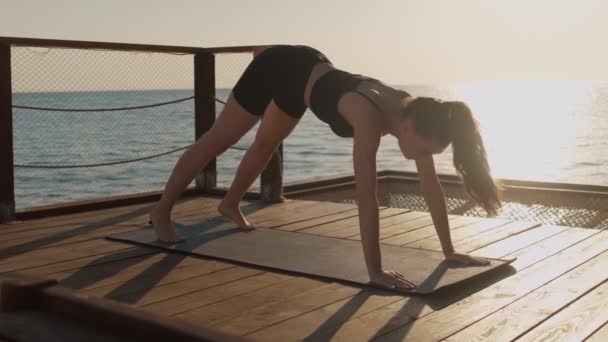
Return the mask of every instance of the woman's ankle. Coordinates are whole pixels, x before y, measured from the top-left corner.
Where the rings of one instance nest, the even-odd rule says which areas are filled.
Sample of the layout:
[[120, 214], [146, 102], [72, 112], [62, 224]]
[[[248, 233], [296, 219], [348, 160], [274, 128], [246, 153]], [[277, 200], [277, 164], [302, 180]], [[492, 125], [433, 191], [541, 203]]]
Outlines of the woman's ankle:
[[166, 218], [170, 218], [171, 214], [171, 208], [167, 208], [162, 206], [157, 206], [151, 211], [150, 216], [156, 218], [162, 218], [160, 219]]
[[225, 197], [221, 202], [219, 206], [221, 207], [228, 208], [238, 208], [240, 201], [240, 200], [235, 201], [235, 200], [228, 198]]

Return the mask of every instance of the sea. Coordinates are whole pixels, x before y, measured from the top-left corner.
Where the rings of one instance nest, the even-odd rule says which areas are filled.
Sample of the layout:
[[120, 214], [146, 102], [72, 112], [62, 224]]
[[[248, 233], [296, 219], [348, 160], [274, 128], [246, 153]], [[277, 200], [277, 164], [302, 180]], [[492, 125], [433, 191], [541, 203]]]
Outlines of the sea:
[[[126, 161], [160, 154], [189, 145], [194, 141], [193, 99], [157, 107], [130, 110], [57, 112], [47, 110], [13, 109], [13, 123], [16, 208], [22, 209], [43, 205], [149, 191], [162, 190], [181, 151], [154, 158], [108, 166], [68, 168], [31, 168], [27, 166], [73, 166]], [[499, 178], [608, 186], [608, 82], [592, 81], [562, 81], [520, 80], [516, 81], [489, 81], [436, 84], [416, 84], [394, 86], [417, 96], [428, 96], [468, 102], [478, 120], [494, 175]], [[352, 161], [352, 139], [336, 137], [328, 127], [308, 111], [284, 144], [284, 183], [353, 174]], [[193, 89], [146, 90], [21, 93], [13, 93], [13, 105], [71, 109], [108, 109], [157, 104], [192, 97]], [[229, 186], [246, 148], [252, 143], [256, 126], [233, 147], [218, 157], [218, 185]], [[377, 170], [416, 171], [415, 162], [402, 157], [395, 138], [384, 136], [377, 157]], [[454, 175], [449, 148], [434, 157], [437, 173]], [[225, 101], [231, 89], [216, 89], [217, 100]], [[217, 112], [222, 111], [223, 105], [217, 101]]]

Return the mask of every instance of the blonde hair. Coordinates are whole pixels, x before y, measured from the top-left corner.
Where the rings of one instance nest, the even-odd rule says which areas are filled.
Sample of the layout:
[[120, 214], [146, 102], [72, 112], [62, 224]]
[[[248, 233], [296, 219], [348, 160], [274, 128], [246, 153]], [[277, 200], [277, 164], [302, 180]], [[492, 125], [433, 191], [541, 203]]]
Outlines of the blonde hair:
[[468, 105], [460, 101], [443, 101], [433, 98], [421, 97], [413, 100], [405, 107], [403, 112], [404, 116], [412, 118], [417, 133], [433, 140], [442, 146], [446, 146], [451, 143], [453, 152], [453, 164], [457, 173], [460, 177], [469, 196], [487, 212], [488, 216], [495, 216], [501, 205], [500, 198], [501, 186], [492, 176], [488, 162], [487, 155], [477, 120], [474, 117]]

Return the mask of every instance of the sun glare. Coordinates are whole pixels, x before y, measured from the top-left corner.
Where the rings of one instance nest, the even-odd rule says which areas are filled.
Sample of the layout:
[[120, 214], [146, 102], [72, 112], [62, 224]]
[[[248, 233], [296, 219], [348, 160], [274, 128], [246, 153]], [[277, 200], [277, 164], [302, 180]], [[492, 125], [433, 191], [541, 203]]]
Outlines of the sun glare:
[[581, 120], [582, 116], [577, 114], [584, 113], [590, 103], [592, 82], [578, 81], [501, 81], [458, 84], [455, 89], [456, 96], [468, 103], [479, 120], [490, 163], [496, 177], [502, 178], [558, 181], [565, 176], [556, 172], [567, 166], [573, 157], [576, 144], [581, 143], [590, 128], [587, 121]]

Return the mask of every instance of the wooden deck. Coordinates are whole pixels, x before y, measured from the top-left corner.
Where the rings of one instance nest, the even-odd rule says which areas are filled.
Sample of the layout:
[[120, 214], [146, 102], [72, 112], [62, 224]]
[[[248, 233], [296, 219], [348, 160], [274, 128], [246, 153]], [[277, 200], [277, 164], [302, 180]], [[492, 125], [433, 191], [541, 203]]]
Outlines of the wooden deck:
[[[145, 225], [152, 203], [9, 224], [0, 225], [0, 274], [11, 273], [30, 274], [58, 279], [60, 284], [87, 295], [115, 300], [161, 315], [175, 318], [256, 340], [275, 341], [300, 340], [368, 340], [375, 337], [382, 341], [405, 340], [434, 341], [486, 340], [490, 341], [569, 340], [608, 341], [608, 232], [598, 230], [541, 225], [533, 223], [451, 216], [452, 238], [457, 250], [494, 258], [518, 258], [512, 265], [517, 271], [500, 279], [483, 279], [472, 287], [428, 297], [406, 297], [383, 291], [266, 270], [213, 260], [160, 252], [154, 249], [105, 240], [106, 235], [137, 229]], [[257, 226], [350, 239], [359, 239], [357, 211], [355, 205], [293, 200], [251, 212], [248, 217]], [[382, 243], [439, 250], [440, 245], [428, 214], [393, 208], [381, 208], [381, 234]], [[174, 219], [181, 223], [196, 222], [216, 215], [217, 198], [197, 197], [181, 201], [174, 210]]]

